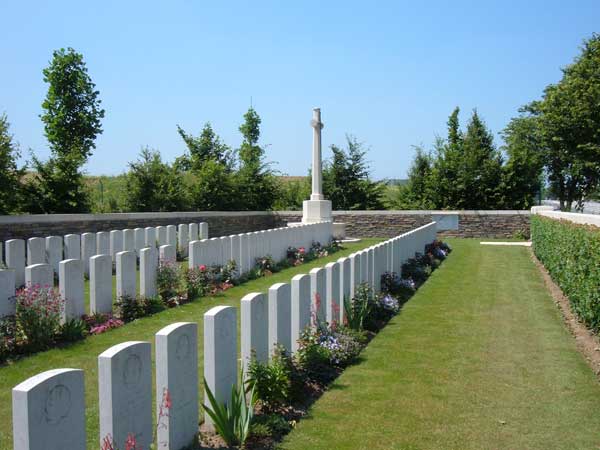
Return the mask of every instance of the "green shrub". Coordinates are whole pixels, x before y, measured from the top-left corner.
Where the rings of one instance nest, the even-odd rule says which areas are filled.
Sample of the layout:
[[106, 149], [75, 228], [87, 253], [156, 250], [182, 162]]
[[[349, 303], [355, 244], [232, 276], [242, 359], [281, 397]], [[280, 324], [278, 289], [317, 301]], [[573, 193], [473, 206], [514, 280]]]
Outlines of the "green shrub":
[[143, 306], [137, 297], [126, 295], [118, 298], [115, 303], [116, 316], [124, 322], [127, 323], [144, 316], [144, 308]]
[[66, 321], [60, 326], [58, 334], [59, 339], [64, 342], [73, 342], [84, 339], [87, 334], [87, 325], [83, 320], [74, 318]]
[[559, 285], [563, 292], [569, 299], [571, 306], [580, 319], [589, 327], [596, 332], [600, 332], [600, 229], [596, 227], [576, 224], [568, 221], [561, 221], [533, 215], [531, 221], [531, 233], [534, 253], [546, 268], [554, 281]]
[[359, 331], [363, 330], [369, 321], [373, 307], [373, 293], [368, 283], [362, 283], [357, 287], [355, 297], [351, 299], [346, 297], [344, 300], [344, 305], [347, 327], [354, 330]]
[[254, 407], [256, 398], [253, 388], [247, 396], [243, 381], [244, 376], [243, 371], [237, 384], [232, 385], [231, 392], [231, 397], [228, 404], [222, 404], [217, 401], [205, 380], [204, 381], [204, 386], [210, 405], [201, 405], [212, 420], [216, 431], [229, 446], [238, 445], [243, 445], [248, 437], [252, 420], [254, 416]]
[[35, 285], [37, 286], [28, 286], [19, 290], [16, 294], [16, 322], [19, 330], [24, 337], [24, 345], [31, 351], [37, 351], [45, 349], [51, 346], [55, 339], [60, 327], [61, 314], [64, 306], [64, 302], [56, 290], [51, 287]]
[[290, 399], [291, 381], [291, 362], [284, 349], [278, 347], [275, 352], [270, 361], [266, 363], [262, 363], [253, 358], [249, 364], [248, 369], [248, 376], [246, 382], [249, 390], [254, 388], [257, 398], [266, 410], [272, 411], [281, 406], [288, 403]]

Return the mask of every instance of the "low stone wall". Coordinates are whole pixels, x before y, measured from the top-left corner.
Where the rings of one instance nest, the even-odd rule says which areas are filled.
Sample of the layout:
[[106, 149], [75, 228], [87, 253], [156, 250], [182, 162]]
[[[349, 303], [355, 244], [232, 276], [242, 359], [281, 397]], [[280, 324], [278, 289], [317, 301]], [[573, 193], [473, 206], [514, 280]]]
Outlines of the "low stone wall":
[[[75, 233], [106, 231], [120, 229], [194, 222], [208, 222], [211, 237], [254, 231], [282, 226], [289, 222], [301, 221], [301, 211], [279, 211], [277, 212], [209, 212], [153, 213], [86, 214], [71, 215], [67, 214], [51, 215], [0, 216], [0, 241], [16, 238], [42, 237]], [[357, 237], [391, 237], [421, 226], [434, 220], [443, 225], [444, 231], [439, 232], [440, 236], [486, 238], [509, 238], [518, 234], [529, 235], [530, 211], [334, 211], [334, 221], [347, 223], [346, 236]]]
[[141, 228], [193, 222], [208, 222], [210, 237], [214, 237], [273, 228], [279, 226], [280, 220], [271, 212], [175, 212], [173, 213], [125, 213], [103, 214], [66, 214], [42, 215], [0, 216], [0, 241], [5, 241], [9, 239], [26, 239], [32, 237], [44, 237], [54, 235], [62, 236], [71, 233], [80, 234], [86, 232], [94, 232], [141, 227]]
[[[351, 237], [391, 237], [421, 226], [434, 220], [440, 224], [443, 230], [437, 233], [441, 236], [475, 238], [509, 238], [518, 235], [529, 237], [530, 211], [504, 211], [337, 211], [333, 212], [334, 222], [346, 222], [346, 236]], [[301, 219], [301, 212], [277, 212], [283, 221], [297, 221]]]

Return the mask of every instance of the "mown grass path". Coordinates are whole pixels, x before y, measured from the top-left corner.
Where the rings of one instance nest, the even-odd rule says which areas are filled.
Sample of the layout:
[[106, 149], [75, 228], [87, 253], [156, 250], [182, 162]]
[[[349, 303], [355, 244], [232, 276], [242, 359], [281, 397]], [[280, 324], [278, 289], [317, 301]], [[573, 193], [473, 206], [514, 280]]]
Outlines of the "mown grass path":
[[600, 383], [577, 350], [573, 338], [566, 329], [526, 248], [481, 246], [478, 240], [450, 240], [455, 249], [450, 257], [366, 349], [361, 363], [347, 369], [324, 396], [315, 403], [309, 417], [302, 420], [280, 447], [288, 450], [462, 449], [600, 449]]
[[[0, 450], [12, 449], [11, 390], [14, 386], [28, 378], [46, 370], [57, 368], [76, 368], [85, 370], [86, 413], [88, 449], [95, 449], [100, 447], [98, 432], [99, 420], [98, 413], [97, 356], [112, 345], [131, 340], [150, 341], [154, 348], [154, 334], [165, 326], [175, 322], [189, 321], [198, 323], [199, 376], [199, 384], [202, 384], [203, 364], [203, 314], [211, 308], [218, 305], [229, 305], [239, 308], [239, 302], [244, 295], [251, 292], [266, 292], [272, 284], [280, 282], [290, 282], [294, 275], [307, 272], [314, 267], [321, 267], [329, 262], [376, 243], [380, 239], [366, 239], [356, 243], [344, 244], [344, 249], [333, 254], [300, 266], [284, 270], [270, 276], [251, 281], [213, 297], [202, 298], [180, 307], [166, 310], [155, 315], [137, 320], [122, 327], [97, 336], [92, 336], [87, 339], [64, 348], [55, 349], [27, 357], [7, 366], [0, 367]], [[238, 326], [240, 317], [238, 310]]]

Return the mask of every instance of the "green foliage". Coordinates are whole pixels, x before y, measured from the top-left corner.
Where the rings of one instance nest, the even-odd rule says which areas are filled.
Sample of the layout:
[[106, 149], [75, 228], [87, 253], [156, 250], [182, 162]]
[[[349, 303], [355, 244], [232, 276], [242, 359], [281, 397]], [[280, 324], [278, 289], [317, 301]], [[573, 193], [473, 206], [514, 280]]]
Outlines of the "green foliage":
[[557, 283], [568, 298], [574, 311], [585, 324], [596, 332], [600, 331], [600, 229], [596, 227], [575, 224], [567, 221], [559, 221], [535, 215], [531, 217], [531, 237], [535, 254], [549, 272], [553, 280]]
[[13, 136], [9, 132], [10, 125], [5, 113], [0, 116], [0, 215], [4, 215], [12, 213], [18, 212], [22, 204], [22, 188], [21, 179], [25, 172], [24, 168], [20, 169], [17, 168], [17, 160], [20, 156], [20, 152], [17, 145], [13, 140]]
[[323, 168], [323, 190], [326, 197], [332, 201], [333, 210], [368, 210], [383, 209], [382, 198], [384, 188], [383, 184], [369, 180], [368, 166], [365, 159], [366, 151], [363, 144], [359, 142], [353, 136], [346, 136], [347, 144], [347, 151], [332, 144], [333, 159]]
[[291, 431], [292, 427], [288, 421], [283, 418], [280, 414], [263, 414], [254, 417], [251, 426], [251, 435], [258, 437], [262, 437], [283, 436]]
[[238, 191], [239, 201], [238, 205], [240, 210], [254, 210], [259, 211], [272, 209], [277, 195], [277, 183], [274, 176], [268, 166], [264, 161], [264, 149], [258, 145], [260, 134], [260, 127], [261, 119], [252, 107], [244, 115], [244, 122], [239, 128], [243, 138], [239, 151], [240, 166], [236, 176], [236, 183], [239, 189]]
[[31, 212], [54, 213], [72, 213], [89, 211], [89, 195], [84, 187], [81, 167], [87, 160], [95, 147], [96, 136], [102, 133], [101, 120], [104, 116], [104, 110], [100, 108], [99, 94], [87, 71], [82, 55], [69, 48], [55, 51], [49, 66], [43, 70], [44, 81], [49, 84], [47, 96], [42, 104], [44, 112], [41, 117], [52, 154], [48, 161], [42, 162], [34, 156], [31, 162], [37, 174], [28, 184], [27, 210]]
[[357, 331], [361, 331], [365, 329], [365, 326], [372, 312], [373, 306], [373, 293], [368, 283], [361, 283], [356, 289], [355, 298], [344, 298], [344, 306], [346, 318], [346, 326], [351, 329]]
[[86, 324], [83, 320], [74, 318], [66, 321], [61, 325], [58, 332], [58, 336], [61, 341], [66, 342], [73, 342], [84, 339], [87, 334], [87, 328]]
[[259, 401], [267, 410], [272, 411], [281, 406], [288, 403], [290, 399], [291, 381], [291, 361], [282, 348], [276, 348], [273, 357], [266, 363], [259, 362], [253, 357], [248, 366], [248, 376], [246, 382], [248, 391], [253, 389]]
[[24, 346], [30, 351], [36, 351], [43, 350], [49, 347], [54, 343], [60, 328], [61, 313], [64, 307], [64, 302], [56, 290], [51, 287], [43, 286], [28, 286], [16, 292], [16, 312], [15, 317], [18, 330], [22, 335], [25, 343]]
[[227, 168], [231, 168], [234, 162], [233, 153], [229, 146], [223, 143], [220, 138], [213, 130], [211, 125], [208, 121], [204, 126], [199, 136], [195, 137], [185, 132], [181, 127], [177, 126], [178, 133], [184, 141], [190, 153], [188, 166], [181, 166], [186, 170], [197, 170], [203, 166], [207, 161], [212, 161]]
[[204, 382], [204, 388], [210, 404], [202, 406], [204, 410], [211, 418], [217, 432], [224, 440], [229, 445], [243, 445], [248, 437], [252, 420], [254, 416], [255, 395], [253, 388], [247, 397], [243, 379], [244, 375], [242, 370], [238, 383], [233, 385], [231, 391], [231, 397], [228, 404], [222, 404], [215, 398], [205, 379]]
[[310, 196], [311, 192], [310, 177], [304, 177], [299, 180], [290, 180], [280, 179], [279, 184], [277, 189], [278, 195], [273, 207], [274, 210], [302, 210], [304, 200], [307, 200]]
[[130, 170], [126, 176], [126, 204], [129, 211], [181, 211], [186, 209], [188, 201], [184, 184], [179, 173], [161, 159], [160, 153], [144, 147], [140, 153], [140, 158], [135, 162], [129, 164]]
[[140, 301], [137, 297], [125, 295], [118, 298], [115, 303], [115, 315], [121, 320], [126, 323], [134, 320], [144, 315], [144, 310], [143, 306]]

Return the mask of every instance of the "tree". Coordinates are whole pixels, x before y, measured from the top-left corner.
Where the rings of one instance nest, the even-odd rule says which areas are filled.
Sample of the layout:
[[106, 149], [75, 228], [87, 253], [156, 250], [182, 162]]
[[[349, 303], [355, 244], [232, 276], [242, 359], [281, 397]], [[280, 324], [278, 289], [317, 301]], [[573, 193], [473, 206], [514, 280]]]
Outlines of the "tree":
[[432, 204], [432, 191], [430, 186], [432, 179], [432, 156], [420, 147], [416, 147], [416, 153], [408, 173], [408, 182], [404, 185], [398, 186], [396, 198], [392, 202], [391, 207], [399, 209], [430, 209]]
[[325, 196], [332, 201], [332, 209], [343, 210], [370, 210], [383, 208], [382, 197], [384, 187], [382, 183], [374, 182], [369, 178], [369, 168], [365, 159], [366, 153], [363, 144], [357, 141], [355, 137], [347, 135], [347, 151], [332, 144], [333, 159], [323, 168], [323, 188]]
[[49, 84], [47, 95], [42, 104], [44, 112], [40, 117], [44, 125], [45, 135], [51, 148], [51, 157], [45, 163], [33, 156], [33, 167], [38, 174], [29, 185], [30, 210], [34, 212], [55, 213], [66, 213], [83, 212], [89, 209], [88, 193], [83, 184], [82, 166], [87, 160], [95, 147], [95, 138], [102, 133], [101, 120], [104, 116], [104, 110], [100, 108], [99, 94], [90, 78], [82, 55], [70, 48], [55, 51], [49, 66], [43, 70], [44, 81]]
[[507, 162], [503, 169], [504, 173], [504, 202], [507, 209], [529, 209], [537, 203], [536, 197], [540, 192], [543, 181], [543, 169], [544, 161], [543, 148], [538, 128], [537, 118], [530, 116], [522, 115], [512, 119], [502, 133], [505, 144], [503, 148], [508, 157]]
[[19, 211], [21, 203], [22, 186], [21, 182], [25, 169], [17, 169], [17, 160], [20, 156], [20, 152], [16, 143], [13, 142], [13, 137], [9, 131], [10, 125], [5, 113], [0, 116], [0, 215], [6, 215]]
[[190, 169], [197, 169], [201, 167], [204, 162], [211, 160], [215, 161], [229, 169], [233, 168], [234, 160], [233, 153], [229, 146], [221, 142], [220, 138], [213, 130], [211, 125], [208, 121], [204, 126], [199, 136], [195, 137], [185, 132], [181, 127], [177, 126], [178, 133], [184, 141], [190, 153]]
[[174, 168], [163, 162], [159, 152], [146, 147], [141, 150], [139, 160], [129, 163], [130, 170], [126, 175], [126, 204], [129, 211], [149, 212], [162, 211], [182, 211], [188, 209], [188, 204], [185, 185], [181, 176]]
[[545, 151], [545, 162], [551, 189], [559, 198], [561, 210], [571, 210], [574, 202], [580, 210], [586, 198], [593, 193], [600, 183], [600, 107], [600, 34], [595, 34], [584, 42], [581, 52], [572, 64], [563, 69], [563, 76], [559, 83], [546, 87], [541, 101], [531, 103], [526, 108], [532, 116], [538, 117], [539, 130]]
[[239, 203], [238, 204], [240, 210], [271, 210], [277, 197], [277, 184], [271, 171], [264, 161], [264, 149], [258, 143], [260, 136], [260, 127], [261, 119], [255, 110], [251, 106], [244, 116], [244, 122], [239, 128], [243, 138], [239, 151], [240, 166], [236, 176]]

